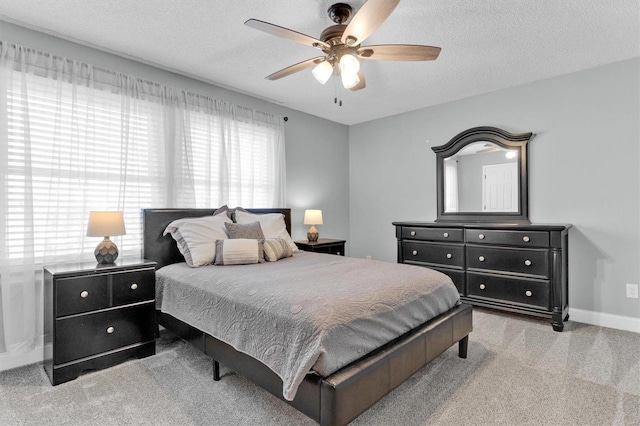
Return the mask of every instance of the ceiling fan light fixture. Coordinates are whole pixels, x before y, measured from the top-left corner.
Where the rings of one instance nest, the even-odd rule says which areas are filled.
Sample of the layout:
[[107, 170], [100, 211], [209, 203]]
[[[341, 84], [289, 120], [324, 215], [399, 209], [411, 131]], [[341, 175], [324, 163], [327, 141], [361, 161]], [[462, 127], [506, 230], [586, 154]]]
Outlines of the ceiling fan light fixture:
[[339, 63], [340, 69], [341, 74], [351, 74], [356, 75], [360, 69], [360, 63], [356, 57], [350, 54], [345, 54], [341, 56]]
[[341, 77], [343, 85], [347, 90], [355, 86], [360, 82], [360, 78], [358, 77], [358, 73], [360, 69], [360, 64], [357, 58], [350, 54], [344, 54], [340, 59], [339, 64]]
[[356, 73], [348, 72], [341, 72], [341, 75], [342, 83], [345, 89], [350, 89], [354, 87], [360, 83], [360, 79], [358, 76], [357, 71]]
[[324, 84], [326, 83], [333, 73], [333, 67], [329, 61], [322, 61], [312, 69], [312, 74], [316, 79], [319, 83]]

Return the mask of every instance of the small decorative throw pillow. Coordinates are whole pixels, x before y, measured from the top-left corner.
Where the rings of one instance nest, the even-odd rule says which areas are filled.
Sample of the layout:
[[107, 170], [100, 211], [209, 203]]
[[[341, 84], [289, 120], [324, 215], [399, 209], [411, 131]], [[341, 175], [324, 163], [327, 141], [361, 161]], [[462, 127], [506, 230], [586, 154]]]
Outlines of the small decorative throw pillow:
[[286, 240], [280, 237], [269, 239], [264, 240], [264, 256], [266, 261], [273, 262], [284, 258], [293, 256], [293, 252]]
[[264, 262], [263, 256], [263, 240], [249, 239], [230, 239], [226, 240], [216, 240], [216, 252], [214, 265], [231, 265], [254, 264]]
[[227, 233], [230, 239], [252, 239], [261, 240], [265, 239], [260, 223], [256, 222], [244, 224], [238, 224], [226, 222], [225, 226], [227, 230]]
[[272, 238], [281, 237], [288, 243], [294, 253], [298, 252], [298, 248], [293, 241], [286, 228], [286, 224], [283, 215], [279, 213], [254, 214], [241, 210], [236, 209], [234, 217], [234, 221], [239, 224], [245, 224], [258, 221], [266, 238]]

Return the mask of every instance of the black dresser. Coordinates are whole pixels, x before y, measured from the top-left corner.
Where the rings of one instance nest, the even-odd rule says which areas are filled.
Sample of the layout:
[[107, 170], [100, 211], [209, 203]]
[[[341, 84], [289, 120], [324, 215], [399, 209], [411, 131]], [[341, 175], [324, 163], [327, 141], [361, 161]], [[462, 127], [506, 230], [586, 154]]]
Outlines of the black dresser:
[[155, 269], [156, 263], [142, 259], [130, 259], [124, 258], [111, 265], [98, 265], [94, 262], [52, 265], [44, 266], [44, 316], [45, 344], [52, 344], [52, 353], [45, 352], [44, 367], [52, 384], [56, 385], [74, 379], [85, 370], [94, 370], [111, 366], [132, 357], [141, 358], [155, 354], [155, 334], [157, 326], [155, 320]]
[[444, 273], [451, 277], [461, 295], [461, 300], [470, 304], [536, 316], [550, 318], [554, 330], [563, 331], [563, 322], [568, 316], [568, 231], [571, 225], [561, 224], [511, 224], [477, 223], [394, 222], [398, 244], [398, 262], [428, 267]]

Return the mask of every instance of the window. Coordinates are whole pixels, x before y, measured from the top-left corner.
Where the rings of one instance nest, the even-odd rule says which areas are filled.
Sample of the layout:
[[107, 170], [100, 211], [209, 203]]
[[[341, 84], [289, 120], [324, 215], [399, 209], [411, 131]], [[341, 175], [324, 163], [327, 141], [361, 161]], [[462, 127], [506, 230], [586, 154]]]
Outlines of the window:
[[19, 354], [33, 350], [42, 343], [42, 286], [40, 273], [43, 264], [93, 259], [93, 250], [99, 241], [85, 236], [89, 210], [123, 210], [127, 235], [113, 238], [123, 256], [140, 254], [142, 243], [140, 209], [147, 207], [218, 207], [223, 204], [251, 207], [276, 207], [284, 205], [284, 123], [282, 118], [166, 87], [155, 83], [0, 41], [0, 305], [0, 353]]

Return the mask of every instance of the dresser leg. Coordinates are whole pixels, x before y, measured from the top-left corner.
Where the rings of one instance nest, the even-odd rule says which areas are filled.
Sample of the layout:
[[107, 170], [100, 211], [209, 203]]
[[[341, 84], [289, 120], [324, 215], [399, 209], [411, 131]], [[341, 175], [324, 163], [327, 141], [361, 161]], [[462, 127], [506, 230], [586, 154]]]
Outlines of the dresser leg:
[[552, 316], [552, 321], [551, 323], [554, 331], [561, 332], [563, 331], [564, 325], [562, 315], [562, 313], [553, 313]]

